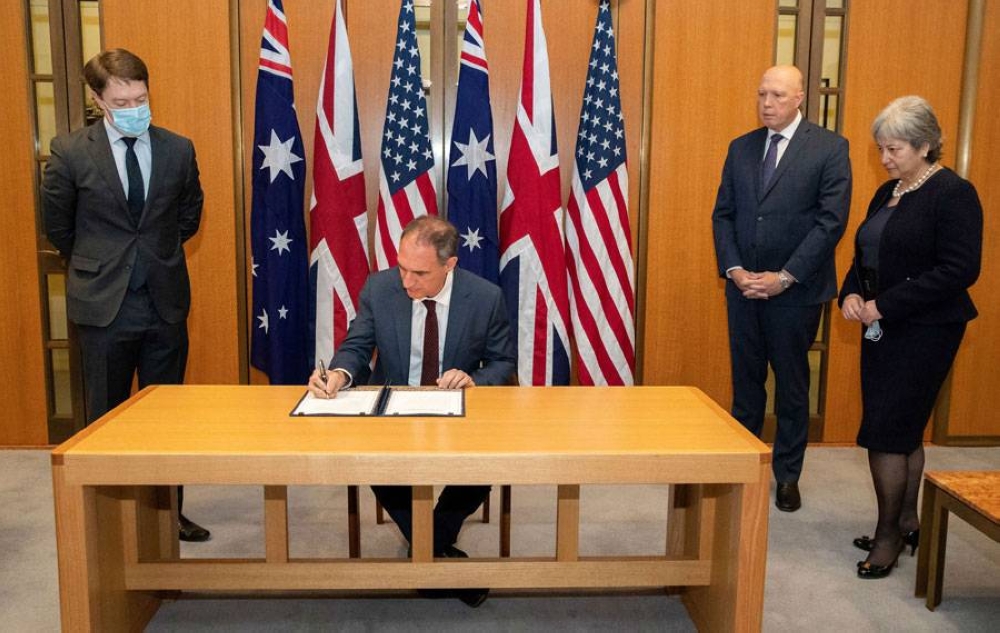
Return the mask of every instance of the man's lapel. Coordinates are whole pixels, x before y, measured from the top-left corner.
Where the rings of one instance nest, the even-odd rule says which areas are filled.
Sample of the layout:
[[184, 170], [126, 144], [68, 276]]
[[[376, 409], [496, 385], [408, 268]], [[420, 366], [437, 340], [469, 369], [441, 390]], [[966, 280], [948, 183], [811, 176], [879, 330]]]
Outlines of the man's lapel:
[[456, 268], [453, 274], [453, 282], [447, 329], [442, 359], [445, 370], [459, 366], [456, 359], [459, 349], [459, 342], [467, 339], [465, 331], [469, 324], [468, 314], [471, 314], [471, 298], [468, 288], [462, 283], [460, 270]]
[[165, 140], [159, 128], [150, 127], [149, 131], [151, 150], [151, 171], [148, 192], [145, 199], [145, 204], [141, 218], [144, 219], [151, 201], [155, 199], [162, 184], [164, 178], [165, 166], [168, 160], [167, 150]]
[[800, 123], [794, 135], [786, 148], [771, 180], [767, 187], [763, 190], [759, 196], [759, 200], [763, 200], [769, 193], [780, 179], [789, 166], [797, 160], [803, 149], [808, 144], [813, 125], [804, 119]]
[[130, 217], [128, 213], [128, 206], [126, 196], [112, 151], [103, 120], [90, 126], [88, 134], [89, 141], [87, 150], [92, 158], [107, 186], [113, 193], [126, 217]]
[[390, 321], [394, 330], [397, 358], [401, 359], [401, 364], [404, 374], [404, 384], [408, 377], [408, 372], [410, 353], [413, 303], [402, 286], [402, 282], [398, 272], [398, 268], [392, 268], [396, 277], [392, 286], [393, 290], [390, 307], [391, 313]]

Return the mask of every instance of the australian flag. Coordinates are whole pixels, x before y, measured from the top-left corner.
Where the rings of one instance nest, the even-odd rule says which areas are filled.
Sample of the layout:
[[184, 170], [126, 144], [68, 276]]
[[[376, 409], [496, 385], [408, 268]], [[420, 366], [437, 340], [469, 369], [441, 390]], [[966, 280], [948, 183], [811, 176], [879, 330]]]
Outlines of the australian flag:
[[499, 244], [497, 224], [497, 184], [489, 87], [489, 73], [484, 44], [483, 18], [479, 0], [474, 0], [470, 6], [461, 52], [459, 79], [447, 182], [448, 200], [448, 219], [457, 227], [460, 237], [458, 265], [495, 283], [499, 281]]
[[280, 0], [269, 0], [261, 43], [256, 94], [252, 173], [251, 248], [252, 254], [253, 321], [251, 343], [251, 364], [269, 375], [271, 384], [305, 384], [311, 371], [308, 359], [311, 342], [307, 310], [308, 254], [303, 213], [305, 168], [303, 144], [295, 112], [287, 23]]

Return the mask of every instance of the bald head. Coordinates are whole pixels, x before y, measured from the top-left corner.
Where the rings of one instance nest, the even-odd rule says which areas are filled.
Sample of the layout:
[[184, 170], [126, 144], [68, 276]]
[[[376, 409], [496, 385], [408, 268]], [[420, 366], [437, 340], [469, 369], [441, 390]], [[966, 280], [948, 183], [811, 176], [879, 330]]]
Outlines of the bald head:
[[802, 73], [796, 67], [788, 65], [780, 65], [769, 68], [763, 75], [758, 90], [758, 112], [761, 123], [773, 131], [780, 131], [793, 122], [804, 96], [804, 86]]

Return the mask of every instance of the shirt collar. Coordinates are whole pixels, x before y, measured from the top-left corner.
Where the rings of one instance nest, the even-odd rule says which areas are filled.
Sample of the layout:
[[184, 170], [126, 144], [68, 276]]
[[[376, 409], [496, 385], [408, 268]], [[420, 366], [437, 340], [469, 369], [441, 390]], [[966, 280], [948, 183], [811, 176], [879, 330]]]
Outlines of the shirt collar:
[[[107, 117], [102, 117], [102, 119], [109, 141], [112, 145], [121, 139], [126, 137], [108, 121]], [[139, 141], [146, 144], [150, 144], [150, 138], [148, 129], [141, 135], [135, 138]]]
[[446, 306], [450, 306], [450, 299], [452, 294], [454, 270], [447, 272], [446, 279], [441, 290], [434, 296], [421, 299], [414, 299], [414, 303], [422, 303], [424, 300], [429, 299]]
[[801, 111], [797, 111], [795, 119], [787, 126], [780, 130], [775, 130], [768, 128], [768, 137], [769, 137], [776, 133], [781, 134], [785, 140], [789, 140], [793, 137], [803, 118]]

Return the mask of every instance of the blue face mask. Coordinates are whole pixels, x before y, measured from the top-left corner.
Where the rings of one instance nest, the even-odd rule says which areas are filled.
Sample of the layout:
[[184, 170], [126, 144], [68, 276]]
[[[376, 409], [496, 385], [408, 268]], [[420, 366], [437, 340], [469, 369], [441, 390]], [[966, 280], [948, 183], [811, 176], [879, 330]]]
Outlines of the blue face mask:
[[131, 108], [109, 109], [113, 120], [113, 124], [123, 135], [131, 137], [138, 137], [147, 131], [149, 127], [151, 119], [151, 112], [148, 104], [143, 104], [137, 107]]

